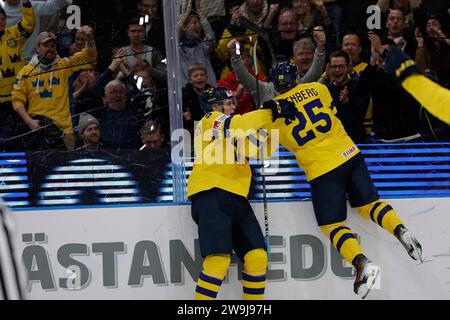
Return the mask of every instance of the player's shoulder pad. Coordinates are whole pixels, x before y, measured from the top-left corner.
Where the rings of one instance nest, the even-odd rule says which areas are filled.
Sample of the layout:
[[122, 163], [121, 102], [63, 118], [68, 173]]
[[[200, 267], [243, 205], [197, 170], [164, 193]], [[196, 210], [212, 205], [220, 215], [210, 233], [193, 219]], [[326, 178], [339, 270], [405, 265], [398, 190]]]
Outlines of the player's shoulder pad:
[[210, 113], [205, 114], [204, 118], [207, 119], [208, 119], [212, 116], [212, 112], [208, 112]]

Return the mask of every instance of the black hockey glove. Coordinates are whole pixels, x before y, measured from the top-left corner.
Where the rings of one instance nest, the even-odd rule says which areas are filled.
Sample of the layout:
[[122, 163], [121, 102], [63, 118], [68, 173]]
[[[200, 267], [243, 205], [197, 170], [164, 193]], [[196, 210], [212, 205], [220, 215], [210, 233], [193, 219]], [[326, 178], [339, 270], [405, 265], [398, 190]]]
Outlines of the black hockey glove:
[[399, 48], [391, 46], [387, 49], [386, 49], [382, 56], [384, 61], [385, 70], [394, 76], [400, 84], [408, 77], [413, 74], [421, 74], [420, 70], [413, 60]]
[[273, 99], [265, 102], [262, 107], [262, 109], [271, 109], [272, 113], [273, 121], [279, 118], [285, 118], [285, 124], [288, 125], [293, 122], [296, 118], [297, 110], [294, 103], [286, 99], [281, 99], [277, 100]]

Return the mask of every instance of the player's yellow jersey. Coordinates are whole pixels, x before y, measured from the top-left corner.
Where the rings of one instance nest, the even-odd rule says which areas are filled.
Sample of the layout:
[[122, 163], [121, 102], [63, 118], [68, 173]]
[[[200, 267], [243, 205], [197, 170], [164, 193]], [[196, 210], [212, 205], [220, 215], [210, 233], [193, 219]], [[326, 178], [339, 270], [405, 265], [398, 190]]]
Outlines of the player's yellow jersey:
[[258, 110], [242, 115], [229, 116], [220, 112], [214, 111], [204, 116], [196, 127], [194, 141], [195, 154], [196, 156], [192, 172], [188, 180], [187, 195], [189, 197], [197, 193], [214, 188], [219, 188], [235, 194], [247, 197], [249, 192], [251, 180], [251, 170], [246, 158], [249, 154], [239, 155], [237, 152], [240, 140], [245, 139], [250, 135], [255, 134], [257, 130], [264, 126], [268, 126], [272, 121], [272, 115], [271, 110]]
[[308, 181], [309, 181], [334, 169], [347, 161], [360, 152], [358, 148], [347, 134], [340, 121], [335, 115], [337, 111], [327, 87], [317, 82], [312, 83], [300, 84], [287, 92], [276, 97], [275, 99], [287, 99], [295, 103], [298, 110], [297, 115], [297, 119], [289, 125], [285, 126], [284, 119], [278, 119], [269, 127], [279, 129], [279, 140], [281, 144], [295, 155], [299, 165], [305, 172]]
[[423, 75], [413, 74], [405, 79], [402, 83], [402, 87], [429, 111], [433, 115], [445, 123], [450, 124], [450, 90], [447, 89], [435, 83]]

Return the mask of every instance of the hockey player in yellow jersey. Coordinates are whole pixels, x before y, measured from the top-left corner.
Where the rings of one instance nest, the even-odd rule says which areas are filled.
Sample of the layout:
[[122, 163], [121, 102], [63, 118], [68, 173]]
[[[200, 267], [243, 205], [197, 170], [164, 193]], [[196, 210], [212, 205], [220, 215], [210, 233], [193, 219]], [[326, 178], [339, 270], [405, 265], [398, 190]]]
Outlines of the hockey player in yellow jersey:
[[379, 37], [374, 33], [369, 33], [369, 38], [374, 48], [384, 61], [385, 70], [393, 75], [397, 79], [398, 83], [426, 109], [437, 118], [450, 125], [450, 90], [440, 86], [421, 74], [420, 69], [410, 57], [400, 49], [394, 46], [382, 45]]
[[233, 249], [244, 265], [242, 278], [243, 286], [243, 298], [247, 300], [263, 300], [266, 280], [267, 256], [264, 238], [261, 229], [247, 198], [250, 189], [251, 171], [248, 162], [240, 157], [235, 151], [236, 142], [253, 134], [260, 128], [269, 124], [278, 117], [284, 117], [287, 124], [294, 119], [295, 108], [283, 100], [262, 106], [273, 110], [258, 110], [242, 115], [232, 116], [237, 106], [232, 92], [223, 87], [211, 87], [203, 93], [200, 99], [202, 108], [206, 114], [201, 120], [195, 130], [195, 146], [196, 158], [192, 172], [189, 178], [187, 194], [192, 203], [192, 217], [198, 226], [199, 238], [201, 253], [204, 258], [203, 269], [199, 276], [195, 292], [195, 299], [202, 300], [216, 299], [230, 263]]
[[347, 195], [352, 207], [356, 207], [363, 217], [370, 219], [396, 237], [414, 260], [421, 260], [422, 247], [406, 228], [394, 210], [388, 203], [381, 201], [360, 151], [345, 131], [339, 119], [335, 116], [336, 110], [328, 89], [320, 83], [296, 84], [290, 79], [295, 79], [295, 67], [288, 62], [281, 62], [272, 69], [272, 81], [280, 94], [276, 99], [286, 99], [296, 106], [296, 120], [288, 125], [278, 120], [270, 127], [280, 129], [279, 135], [280, 143], [295, 155], [299, 165], [305, 172], [311, 187], [312, 200], [317, 222], [324, 234], [328, 236], [332, 243], [344, 258], [356, 268], [357, 273], [354, 285], [355, 293], [365, 298], [376, 282], [380, 269], [365, 256], [358, 243], [356, 235], [345, 224], [347, 211], [346, 200]]
[[[97, 54], [92, 28], [88, 26], [82, 26], [81, 29], [87, 38], [86, 47], [69, 58], [60, 58], [57, 53], [57, 47], [56, 36], [50, 32], [42, 32], [38, 37], [38, 41], [36, 49], [38, 54], [32, 58], [31, 62], [20, 70], [16, 80], [12, 94], [12, 102], [14, 108], [31, 130], [35, 130], [41, 127], [40, 121], [32, 118], [36, 116], [44, 116], [50, 119], [66, 136], [73, 137], [73, 123], [72, 119], [74, 110], [71, 104], [73, 100], [73, 95], [71, 81], [73, 81], [77, 71], [82, 69], [96, 62]], [[28, 109], [24, 108], [28, 102]]]
[[36, 21], [33, 9], [31, 3], [27, 0], [23, 0], [22, 16], [22, 20], [18, 23], [5, 29], [6, 21], [6, 13], [0, 6], [0, 103], [11, 101], [11, 92], [14, 82], [16, 76], [25, 63], [22, 57], [22, 49], [26, 41], [33, 31]]

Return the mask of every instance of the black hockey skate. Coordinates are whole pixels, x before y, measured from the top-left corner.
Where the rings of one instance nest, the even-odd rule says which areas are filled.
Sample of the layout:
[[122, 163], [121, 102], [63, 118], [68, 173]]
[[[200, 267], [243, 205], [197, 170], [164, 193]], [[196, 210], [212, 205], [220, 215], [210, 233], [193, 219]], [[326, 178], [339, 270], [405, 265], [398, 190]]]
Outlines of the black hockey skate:
[[357, 272], [356, 277], [354, 284], [354, 292], [358, 295], [363, 299], [365, 299], [369, 293], [371, 289], [373, 289], [378, 278], [380, 274], [380, 267], [373, 263], [363, 255], [359, 255], [356, 259], [355, 267]]
[[398, 225], [395, 230], [394, 233], [396, 237], [400, 242], [406, 250], [411, 258], [418, 261], [423, 262], [422, 257], [422, 248], [420, 244], [414, 236], [408, 231], [404, 225]]

